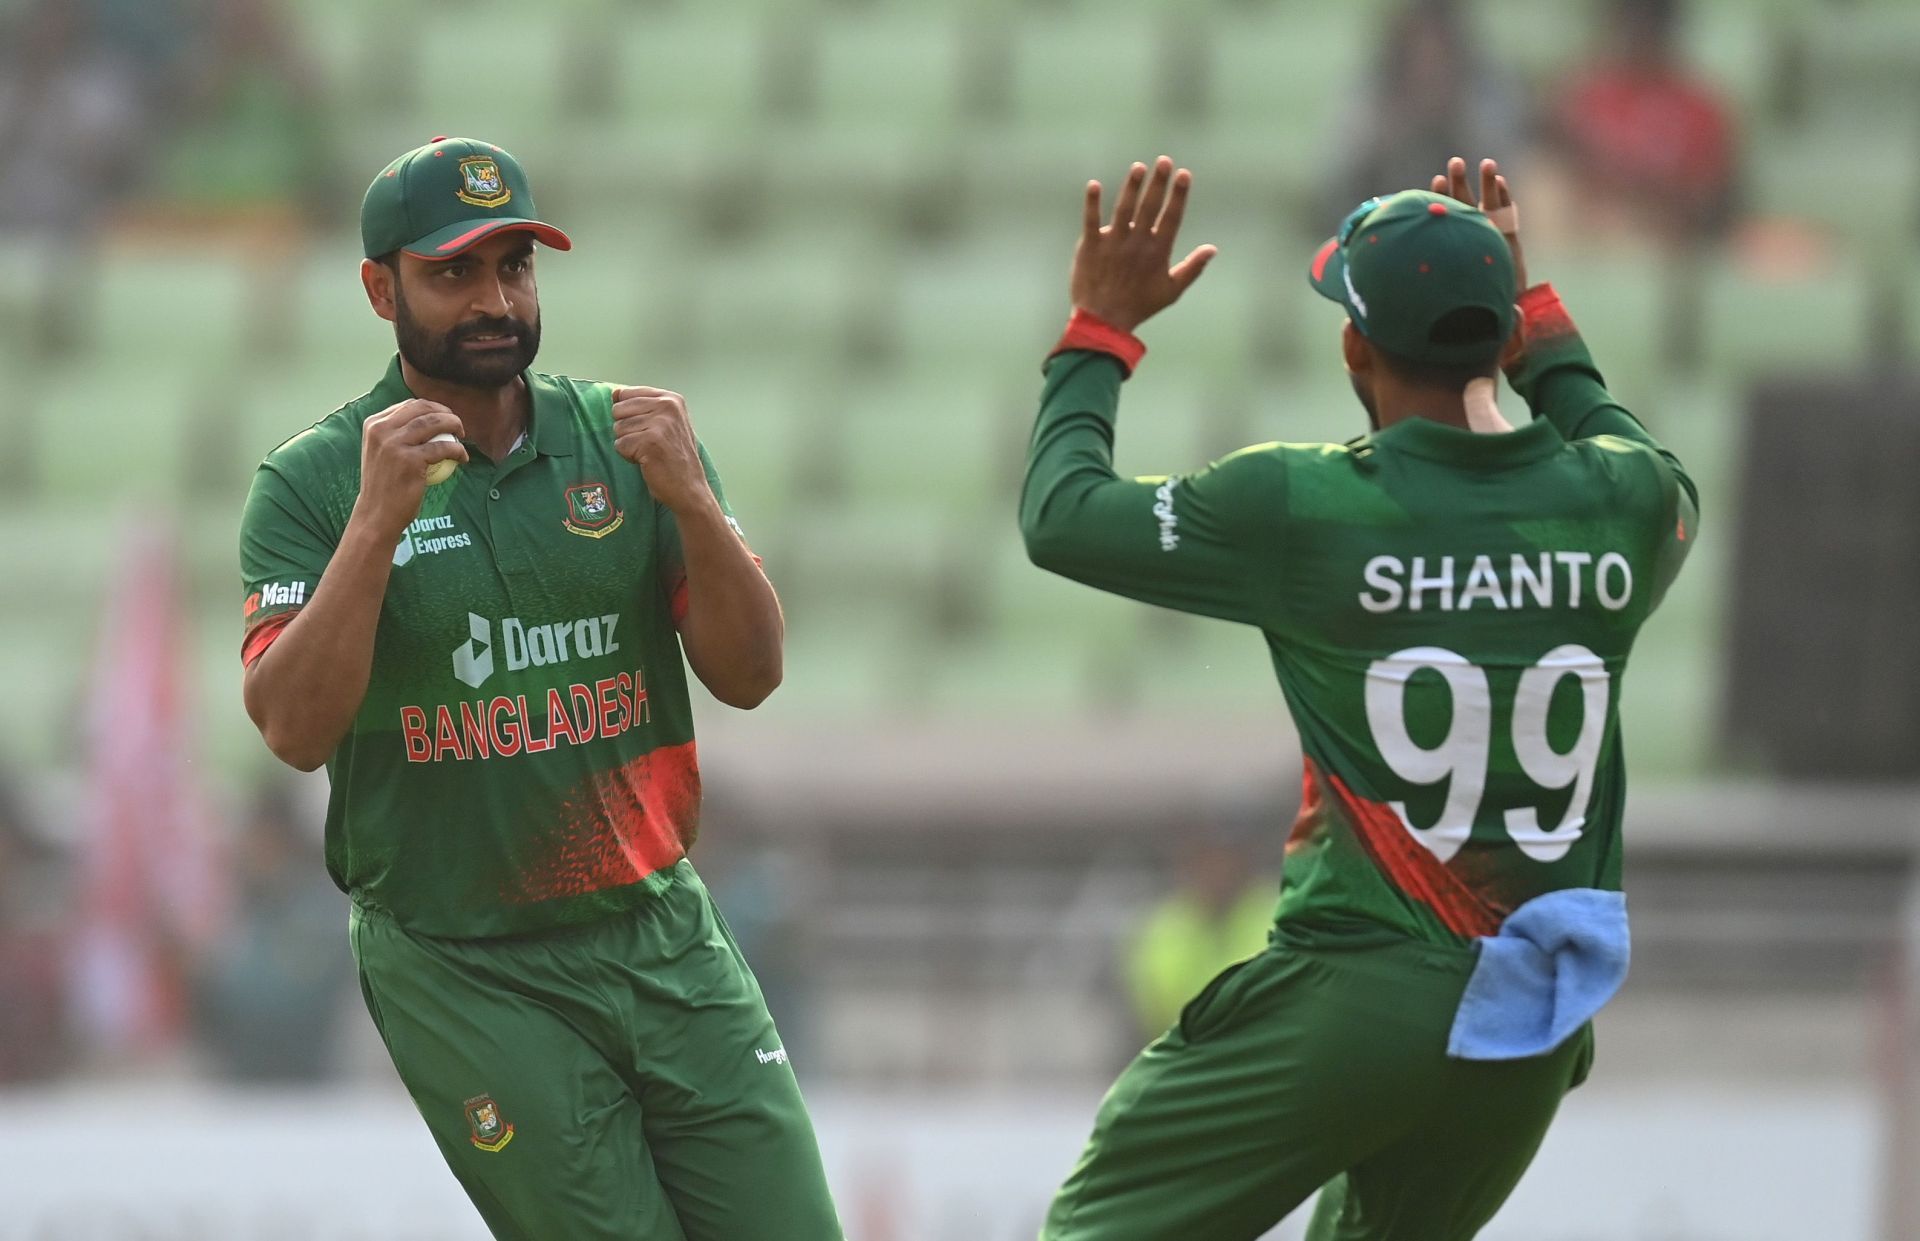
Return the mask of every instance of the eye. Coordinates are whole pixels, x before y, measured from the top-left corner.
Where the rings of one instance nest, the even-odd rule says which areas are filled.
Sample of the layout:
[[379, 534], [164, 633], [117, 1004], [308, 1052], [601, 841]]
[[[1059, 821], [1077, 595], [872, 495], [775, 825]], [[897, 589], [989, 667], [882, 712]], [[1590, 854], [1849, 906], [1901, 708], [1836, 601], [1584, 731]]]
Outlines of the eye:
[[468, 273], [468, 265], [462, 262], [449, 262], [439, 273], [442, 278], [448, 280], [457, 280], [465, 277]]

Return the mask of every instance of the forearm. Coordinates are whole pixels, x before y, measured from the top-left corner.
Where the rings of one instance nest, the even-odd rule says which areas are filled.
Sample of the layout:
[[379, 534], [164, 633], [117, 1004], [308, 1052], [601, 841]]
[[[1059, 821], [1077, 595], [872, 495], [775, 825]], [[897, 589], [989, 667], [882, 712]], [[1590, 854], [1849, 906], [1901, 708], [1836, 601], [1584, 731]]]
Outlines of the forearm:
[[774, 588], [715, 500], [691, 514], [676, 514], [685, 573], [685, 610], [679, 621], [683, 647], [690, 667], [713, 695], [723, 703], [749, 710], [765, 700], [782, 681], [784, 621]]
[[370, 678], [376, 629], [392, 565], [394, 539], [379, 535], [355, 512], [311, 600], [246, 670], [243, 693], [247, 710], [274, 755], [300, 770], [313, 770], [325, 763], [349, 728], [364, 699]]
[[1520, 301], [1523, 317], [1524, 350], [1518, 362], [1509, 368], [1509, 380], [1536, 417], [1551, 421], [1568, 441], [1603, 435], [1615, 436], [1645, 445], [1667, 461], [1691, 501], [1697, 501], [1692, 483], [1676, 456], [1668, 450], [1612, 396], [1584, 341], [1551, 284], [1540, 284], [1523, 292]]

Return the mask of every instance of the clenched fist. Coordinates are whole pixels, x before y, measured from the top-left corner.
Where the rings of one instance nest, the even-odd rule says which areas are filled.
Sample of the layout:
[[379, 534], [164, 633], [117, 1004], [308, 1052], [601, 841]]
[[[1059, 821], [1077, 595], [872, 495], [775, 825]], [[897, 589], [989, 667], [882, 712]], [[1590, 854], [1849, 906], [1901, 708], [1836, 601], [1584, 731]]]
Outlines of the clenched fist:
[[704, 468], [682, 395], [653, 387], [616, 387], [613, 406], [615, 447], [621, 456], [639, 467], [651, 495], [671, 512], [683, 516], [716, 503]]
[[[468, 461], [467, 450], [458, 440], [464, 429], [460, 420], [446, 405], [413, 397], [368, 418], [364, 424], [360, 492], [356, 508], [363, 510], [374, 529], [397, 540], [418, 514], [427, 486], [426, 477], [428, 467], [442, 460]], [[451, 433], [453, 440], [433, 440], [441, 433]]]

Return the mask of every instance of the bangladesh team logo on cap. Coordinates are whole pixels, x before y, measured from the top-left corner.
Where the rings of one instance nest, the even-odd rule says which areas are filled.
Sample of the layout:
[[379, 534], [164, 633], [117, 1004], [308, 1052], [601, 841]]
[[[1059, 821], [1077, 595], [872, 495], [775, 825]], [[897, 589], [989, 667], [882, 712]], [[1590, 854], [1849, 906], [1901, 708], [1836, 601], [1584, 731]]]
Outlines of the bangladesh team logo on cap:
[[461, 160], [458, 165], [463, 184], [456, 194], [460, 200], [471, 205], [490, 208], [504, 205], [512, 199], [512, 192], [505, 184], [497, 161], [489, 157], [473, 156]]
[[567, 516], [564, 522], [565, 528], [572, 533], [593, 538], [601, 538], [618, 529], [623, 521], [623, 513], [614, 508], [608, 487], [604, 483], [594, 482], [571, 487], [566, 491]]
[[515, 1132], [514, 1125], [505, 1121], [496, 1102], [489, 1096], [483, 1095], [467, 1100], [463, 1106], [471, 1129], [471, 1140], [475, 1147], [488, 1152], [499, 1152], [510, 1142]]

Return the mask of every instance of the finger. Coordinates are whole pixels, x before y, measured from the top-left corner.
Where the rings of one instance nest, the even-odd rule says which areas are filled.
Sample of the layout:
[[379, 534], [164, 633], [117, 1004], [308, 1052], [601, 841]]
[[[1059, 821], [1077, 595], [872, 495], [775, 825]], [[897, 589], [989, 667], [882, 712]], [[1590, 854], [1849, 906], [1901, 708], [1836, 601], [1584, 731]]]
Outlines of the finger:
[[1504, 175], [1497, 175], [1495, 177], [1495, 183], [1498, 195], [1497, 205], [1502, 208], [1513, 206], [1513, 198], [1507, 180]]
[[464, 427], [458, 416], [439, 406], [436, 411], [421, 414], [395, 426], [393, 433], [397, 442], [406, 445], [416, 445], [424, 443], [437, 434], [451, 433], [457, 438], [464, 435]]
[[454, 460], [464, 464], [470, 460], [468, 451], [458, 439], [448, 440], [432, 439], [418, 447], [418, 457], [425, 465], [444, 460]]
[[1169, 185], [1173, 174], [1173, 161], [1165, 155], [1156, 158], [1147, 187], [1133, 222], [1135, 226], [1150, 229], [1154, 226], [1166, 202]]
[[1119, 231], [1127, 231], [1134, 219], [1147, 169], [1144, 164], [1136, 163], [1131, 166], [1118, 197], [1113, 214], [1112, 227]]
[[1170, 249], [1175, 240], [1182, 223], [1192, 184], [1192, 173], [1186, 169], [1180, 169], [1173, 174], [1171, 189], [1166, 206], [1155, 227], [1156, 233], [1162, 236]]
[[1498, 184], [1498, 165], [1493, 159], [1483, 159], [1479, 165], [1480, 203], [1483, 210], [1490, 212], [1500, 207]]
[[1432, 179], [1430, 186], [1431, 192], [1444, 195], [1449, 192], [1448, 177], [1444, 173], [1435, 175]]
[[1470, 192], [1467, 177], [1466, 161], [1461, 157], [1456, 156], [1449, 159], [1448, 168], [1449, 191], [1455, 199], [1471, 204], [1475, 202]]
[[1090, 180], [1086, 186], [1083, 205], [1083, 237], [1090, 238], [1097, 235], [1101, 227], [1101, 201], [1102, 189], [1098, 180]]
[[1197, 247], [1189, 256], [1171, 270], [1169, 274], [1175, 285], [1176, 297], [1185, 292], [1200, 276], [1218, 253], [1217, 247], [1209, 244]]
[[616, 404], [624, 400], [642, 398], [667, 396], [676, 398], [680, 395], [669, 390], [645, 386], [618, 386], [613, 389], [613, 399]]

